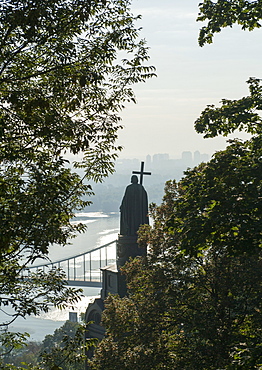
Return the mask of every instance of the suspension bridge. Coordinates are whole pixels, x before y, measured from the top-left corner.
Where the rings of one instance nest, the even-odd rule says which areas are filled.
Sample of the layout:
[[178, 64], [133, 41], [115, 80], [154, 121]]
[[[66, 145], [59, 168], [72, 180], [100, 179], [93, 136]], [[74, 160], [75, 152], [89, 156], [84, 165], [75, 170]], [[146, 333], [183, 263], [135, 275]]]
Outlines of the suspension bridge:
[[41, 265], [31, 266], [27, 269], [29, 277], [30, 273], [40, 271], [48, 272], [48, 270], [55, 268], [60, 268], [65, 272], [68, 285], [72, 286], [93, 287], [102, 287], [102, 275], [101, 268], [116, 262], [116, 239], [114, 241], [80, 254], [66, 258], [53, 262], [49, 262]]

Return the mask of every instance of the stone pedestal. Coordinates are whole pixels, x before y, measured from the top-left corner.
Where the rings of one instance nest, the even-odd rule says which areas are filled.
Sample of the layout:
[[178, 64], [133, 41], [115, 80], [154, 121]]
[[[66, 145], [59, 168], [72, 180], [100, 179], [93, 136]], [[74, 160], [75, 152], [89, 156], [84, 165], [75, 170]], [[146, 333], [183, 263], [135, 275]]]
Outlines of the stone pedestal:
[[104, 299], [108, 296], [109, 293], [114, 294], [118, 294], [121, 298], [125, 296], [127, 292], [125, 277], [121, 272], [121, 269], [130, 258], [130, 257], [134, 258], [137, 256], [146, 255], [146, 250], [138, 247], [137, 240], [137, 236], [127, 236], [119, 235], [117, 242], [117, 255], [116, 264], [108, 266], [102, 269], [102, 283], [101, 298]]
[[126, 294], [126, 289], [125, 278], [118, 269], [116, 264], [114, 264], [101, 269], [102, 271], [102, 283], [101, 298], [104, 299], [108, 296], [109, 292], [111, 294], [118, 294], [121, 298], [125, 296]]
[[[93, 303], [89, 304], [85, 313], [85, 322], [87, 323], [92, 322], [91, 324], [87, 325], [87, 327], [85, 335], [85, 339], [94, 338], [96, 338], [101, 341], [104, 338], [105, 334], [105, 329], [101, 324], [101, 320], [102, 312], [104, 309], [104, 303], [103, 299], [99, 298], [96, 298]], [[95, 348], [89, 348], [86, 352], [86, 358], [89, 359], [93, 357], [94, 349]], [[88, 363], [86, 359], [85, 368], [86, 370], [89, 369]]]
[[105, 330], [103, 326], [101, 324], [101, 320], [102, 312], [104, 309], [104, 303], [103, 299], [99, 298], [96, 298], [93, 303], [89, 304], [85, 314], [85, 320], [88, 324], [88, 322], [92, 322], [92, 324], [89, 324], [88, 327], [87, 338], [97, 338], [100, 340], [102, 340], [105, 334]]
[[117, 280], [118, 290], [117, 292], [121, 298], [127, 295], [127, 291], [126, 282], [125, 276], [121, 274], [121, 269], [130, 258], [134, 258], [138, 256], [146, 255], [146, 250], [143, 248], [139, 248], [137, 241], [137, 236], [132, 236], [118, 235], [118, 238], [116, 246], [117, 248], [117, 257], [116, 261], [117, 273]]
[[138, 245], [137, 240], [137, 236], [132, 236], [118, 235], [117, 248], [117, 267], [118, 269], [124, 266], [124, 264], [128, 261], [130, 257], [134, 258], [138, 256], [146, 255], [146, 249], [144, 248], [139, 248]]
[[[87, 337], [92, 338], [97, 338], [100, 340], [105, 336], [105, 329], [101, 325], [100, 321], [102, 312], [104, 308], [104, 301], [110, 292], [110, 294], [118, 294], [121, 298], [127, 295], [127, 291], [125, 277], [121, 272], [121, 267], [132, 257], [141, 256], [146, 254], [146, 249], [138, 247], [136, 236], [129, 236], [119, 235], [117, 242], [117, 255], [116, 264], [111, 265], [101, 269], [102, 271], [102, 283], [101, 298], [97, 299], [91, 304], [88, 306], [85, 317], [86, 323], [91, 321], [94, 323], [87, 326]], [[92, 357], [92, 351], [87, 356]]]

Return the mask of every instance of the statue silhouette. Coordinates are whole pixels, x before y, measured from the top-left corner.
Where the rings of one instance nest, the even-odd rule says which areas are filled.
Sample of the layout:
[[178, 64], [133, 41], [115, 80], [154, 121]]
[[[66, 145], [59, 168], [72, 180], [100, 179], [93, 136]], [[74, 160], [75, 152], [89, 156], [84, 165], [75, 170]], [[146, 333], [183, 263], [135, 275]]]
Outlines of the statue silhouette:
[[141, 184], [138, 184], [138, 179], [136, 175], [131, 176], [131, 184], [127, 186], [120, 208], [121, 215], [120, 220], [120, 235], [133, 236], [137, 236], [137, 232], [141, 224], [149, 224], [148, 211], [148, 201], [147, 194], [144, 188]]

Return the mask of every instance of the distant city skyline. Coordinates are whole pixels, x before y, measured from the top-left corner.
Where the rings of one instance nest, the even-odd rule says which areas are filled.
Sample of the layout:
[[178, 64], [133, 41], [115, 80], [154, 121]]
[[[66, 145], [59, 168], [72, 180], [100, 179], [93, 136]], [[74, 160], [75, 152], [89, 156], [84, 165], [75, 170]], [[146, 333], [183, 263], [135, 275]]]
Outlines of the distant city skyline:
[[147, 155], [143, 158], [120, 158], [116, 160], [115, 168], [115, 172], [104, 179], [103, 183], [92, 183], [95, 194], [92, 200], [93, 204], [87, 208], [94, 211], [115, 212], [119, 211], [119, 207], [125, 188], [130, 182], [133, 171], [140, 171], [141, 167], [141, 160], [145, 162], [144, 169], [145, 172], [151, 172], [150, 176], [144, 176], [143, 183], [148, 192], [149, 201], [157, 204], [161, 203], [164, 192], [165, 183], [170, 180], [174, 180], [178, 181], [184, 176], [184, 172], [189, 168], [192, 168], [203, 161], [205, 162], [209, 160], [209, 154], [199, 152], [198, 150], [193, 152], [189, 151], [183, 151], [177, 159], [171, 158], [168, 153], [156, 153], [152, 155]]
[[146, 165], [157, 164], [158, 162], [171, 161], [177, 161], [192, 162], [197, 164], [201, 162], [208, 162], [211, 156], [207, 153], [202, 153], [198, 150], [193, 151], [187, 150], [183, 150], [179, 155], [175, 157], [171, 155], [168, 153], [155, 153], [152, 155], [148, 154], [145, 156], [132, 156], [125, 158], [123, 158], [119, 157], [116, 161], [116, 163], [138, 163], [141, 161], [145, 162]]
[[157, 173], [169, 172], [176, 169], [184, 170], [189, 167], [193, 167], [203, 162], [207, 162], [211, 157], [206, 153], [202, 153], [197, 150], [193, 152], [191, 151], [184, 151], [180, 154], [179, 158], [173, 158], [167, 153], [156, 153], [152, 155], [147, 155], [143, 158], [118, 158], [115, 165], [116, 173], [124, 172], [128, 171], [139, 170], [141, 161], [145, 162], [145, 170], [149, 170], [153, 169], [157, 170]]

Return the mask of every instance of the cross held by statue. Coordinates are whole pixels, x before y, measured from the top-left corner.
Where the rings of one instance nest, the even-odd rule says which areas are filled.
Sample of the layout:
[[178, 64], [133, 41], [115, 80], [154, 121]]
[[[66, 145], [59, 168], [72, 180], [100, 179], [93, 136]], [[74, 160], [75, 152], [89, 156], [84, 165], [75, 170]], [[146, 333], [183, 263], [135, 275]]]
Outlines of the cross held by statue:
[[133, 174], [139, 174], [140, 176], [140, 183], [142, 186], [143, 180], [143, 175], [151, 175], [151, 172], [144, 172], [144, 162], [141, 162], [141, 167], [140, 171], [132, 171]]

